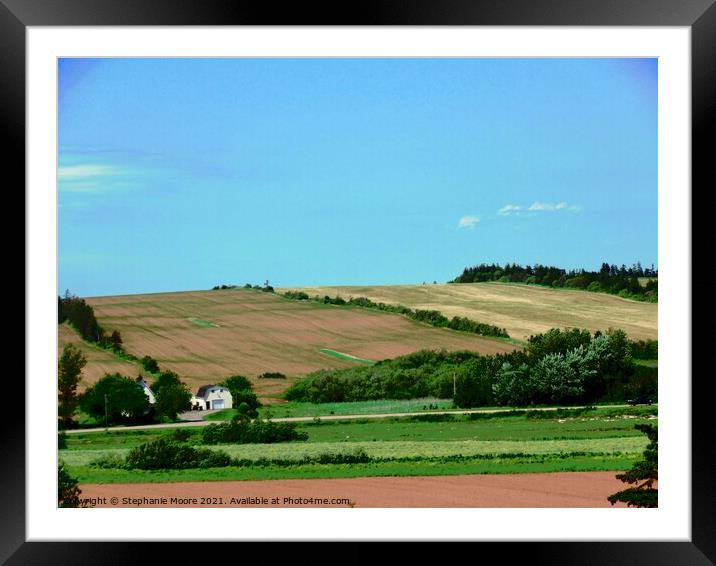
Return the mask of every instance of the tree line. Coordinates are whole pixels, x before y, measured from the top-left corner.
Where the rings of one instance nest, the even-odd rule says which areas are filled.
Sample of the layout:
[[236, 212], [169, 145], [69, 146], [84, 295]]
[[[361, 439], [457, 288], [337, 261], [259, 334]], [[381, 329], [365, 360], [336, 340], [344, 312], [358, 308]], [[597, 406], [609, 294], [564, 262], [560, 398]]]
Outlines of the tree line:
[[115, 330], [108, 334], [100, 325], [96, 318], [92, 307], [84, 299], [72, 295], [68, 289], [63, 297], [58, 296], [58, 324], [69, 322], [77, 331], [83, 339], [119, 353], [123, 353], [123, 343], [120, 332]]
[[[599, 271], [589, 271], [582, 269], [567, 270], [551, 266], [536, 265], [532, 266], [506, 263], [503, 267], [496, 263], [488, 264], [484, 263], [464, 269], [462, 274], [449, 283], [467, 283], [497, 281], [502, 282], [510, 282], [579, 289], [595, 292], [604, 292], [628, 298], [650, 302], [658, 302], [658, 272], [653, 265], [649, 268], [643, 268], [639, 261], [630, 267], [611, 265], [605, 262], [601, 266]], [[652, 278], [644, 285], [640, 285], [639, 278]]]
[[[274, 288], [270, 285], [268, 279], [263, 285], [252, 285], [251, 283], [247, 283], [242, 287], [245, 289], [255, 289], [260, 290], [264, 292], [274, 292]], [[235, 289], [240, 288], [236, 285], [230, 284], [218, 284], [214, 286], [213, 285], [212, 290], [218, 290]]]
[[620, 401], [635, 395], [656, 395], [657, 369], [635, 364], [630, 343], [623, 331], [611, 329], [603, 333], [577, 329], [553, 330], [530, 337], [526, 349], [503, 354], [483, 355], [473, 352], [420, 351], [394, 359], [381, 361], [370, 367], [318, 370], [294, 382], [285, 393], [286, 400], [314, 402], [318, 403], [383, 399], [402, 399], [426, 397], [453, 398], [456, 407], [554, 405], [586, 404], [601, 401]]
[[365, 297], [351, 297], [347, 300], [339, 296], [333, 297], [326, 295], [322, 297], [317, 295], [312, 297], [301, 291], [287, 291], [279, 296], [292, 300], [308, 300], [325, 304], [366, 308], [404, 315], [410, 319], [425, 323], [438, 328], [445, 328], [487, 336], [510, 338], [505, 329], [493, 325], [475, 321], [466, 317], [460, 317], [456, 316], [450, 319], [437, 310], [430, 310], [412, 309], [403, 305], [389, 304], [381, 302], [377, 303]]

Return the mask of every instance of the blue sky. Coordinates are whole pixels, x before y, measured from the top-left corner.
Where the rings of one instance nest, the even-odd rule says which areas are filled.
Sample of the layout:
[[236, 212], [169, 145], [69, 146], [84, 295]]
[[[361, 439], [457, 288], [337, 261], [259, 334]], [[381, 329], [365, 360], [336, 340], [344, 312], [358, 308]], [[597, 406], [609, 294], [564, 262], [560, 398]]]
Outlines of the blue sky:
[[541, 263], [568, 268], [598, 268], [601, 262], [657, 264], [657, 60], [651, 59], [60, 59], [58, 68], [59, 156], [58, 185], [58, 294], [67, 289], [82, 296], [211, 288], [214, 284], [270, 283], [275, 286], [414, 283], [451, 280], [467, 266], [483, 262]]

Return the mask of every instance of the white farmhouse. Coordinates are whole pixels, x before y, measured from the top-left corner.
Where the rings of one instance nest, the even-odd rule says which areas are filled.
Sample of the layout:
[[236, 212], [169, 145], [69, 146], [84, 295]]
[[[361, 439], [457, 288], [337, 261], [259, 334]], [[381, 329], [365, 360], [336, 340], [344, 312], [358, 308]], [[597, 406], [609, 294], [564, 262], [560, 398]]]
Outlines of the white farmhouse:
[[156, 401], [155, 397], [148, 385], [141, 377], [137, 377], [136, 381], [140, 387], [141, 387], [145, 394], [148, 398], [150, 405], [155, 405]]
[[192, 396], [191, 400], [192, 410], [203, 410], [224, 409], [233, 408], [232, 397], [230, 391], [225, 387], [211, 384], [205, 385], [199, 388], [196, 395]]
[[[155, 396], [151, 390], [148, 385], [140, 375], [134, 380], [137, 384], [144, 392], [148, 399], [148, 407], [142, 412], [145, 416], [151, 412], [156, 402]], [[120, 412], [124, 417], [128, 417], [133, 416], [125, 411]]]

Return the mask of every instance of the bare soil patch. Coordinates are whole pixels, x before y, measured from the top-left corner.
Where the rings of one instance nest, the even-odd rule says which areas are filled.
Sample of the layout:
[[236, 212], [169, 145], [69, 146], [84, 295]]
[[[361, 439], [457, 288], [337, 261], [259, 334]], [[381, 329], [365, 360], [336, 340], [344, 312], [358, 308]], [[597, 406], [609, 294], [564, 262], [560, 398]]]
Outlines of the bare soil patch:
[[[412, 477], [389, 477], [289, 480], [133, 484], [81, 485], [82, 497], [104, 498], [96, 507], [352, 507], [375, 508], [453, 508], [457, 507], [486, 508], [580, 508], [611, 507], [606, 497], [624, 488], [624, 484], [615, 478], [616, 472], [562, 472], [549, 473]], [[171, 501], [172, 497], [184, 499], [210, 499], [208, 504], [190, 502], [169, 504], [148, 504], [144, 502], [161, 498]], [[113, 496], [120, 502], [114, 506], [111, 502]], [[132, 498], [143, 503], [127, 501], [122, 498]], [[312, 498], [314, 503], [301, 503]], [[328, 502], [315, 502], [319, 498]], [[619, 503], [614, 507], [626, 505]]]

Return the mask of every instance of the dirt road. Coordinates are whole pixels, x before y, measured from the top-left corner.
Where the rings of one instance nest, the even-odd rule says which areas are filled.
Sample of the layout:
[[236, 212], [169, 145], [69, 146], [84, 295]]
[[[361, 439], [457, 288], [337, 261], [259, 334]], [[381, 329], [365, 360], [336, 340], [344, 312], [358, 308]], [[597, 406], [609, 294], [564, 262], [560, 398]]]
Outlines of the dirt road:
[[558, 473], [400, 477], [251, 481], [163, 483], [139, 484], [80, 485], [83, 498], [96, 498], [96, 507], [322, 507], [411, 508], [469, 507], [492, 508], [578, 508], [611, 507], [606, 497], [624, 488], [624, 484], [615, 478], [616, 472], [566, 472]]

